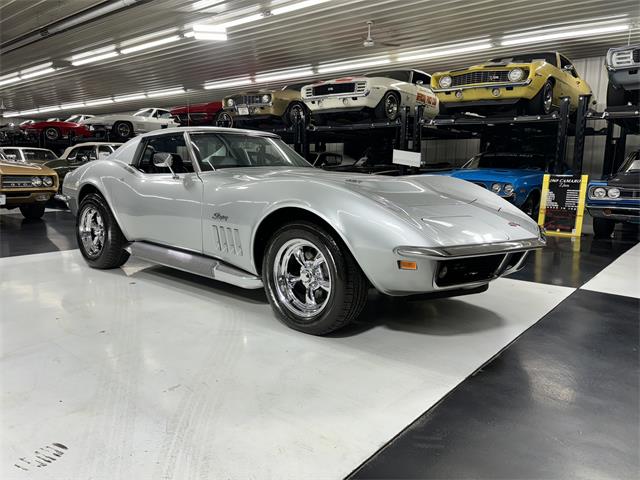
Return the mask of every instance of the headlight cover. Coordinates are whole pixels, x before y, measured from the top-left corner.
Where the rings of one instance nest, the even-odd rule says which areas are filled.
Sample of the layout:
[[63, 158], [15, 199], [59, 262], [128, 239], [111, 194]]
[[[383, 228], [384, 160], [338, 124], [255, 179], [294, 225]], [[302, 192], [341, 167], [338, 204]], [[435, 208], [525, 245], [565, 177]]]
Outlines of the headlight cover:
[[42, 185], [42, 180], [40, 177], [34, 176], [31, 180], [32, 186], [37, 187], [43, 186]]
[[493, 183], [495, 184], [492, 184], [491, 189], [494, 193], [498, 193], [500, 192], [502, 188], [501, 184], [497, 183]]
[[611, 188], [607, 190], [607, 195], [610, 199], [611, 198], [615, 199], [620, 197], [620, 190], [617, 188]]
[[603, 198], [605, 197], [607, 193], [605, 189], [601, 187], [598, 187], [594, 189], [592, 193], [594, 198]]
[[264, 94], [262, 97], [262, 102], [265, 103], [269, 103], [271, 100], [271, 95], [267, 94]]
[[49, 187], [53, 186], [53, 182], [54, 184], [52, 177], [43, 177], [42, 180], [42, 184], [47, 187]]
[[508, 77], [511, 82], [517, 82], [521, 81], [524, 77], [524, 70], [520, 68], [515, 68], [511, 70], [510, 70], [508, 74]]
[[234, 105], [234, 100], [230, 98], [230, 99], [227, 100], [227, 106], [229, 107], [233, 107]]
[[512, 184], [507, 183], [504, 187], [503, 191], [508, 196], [512, 194], [514, 190], [514, 188]]
[[447, 88], [451, 87], [452, 83], [452, 77], [448, 75], [445, 75], [439, 79], [439, 84], [441, 88]]

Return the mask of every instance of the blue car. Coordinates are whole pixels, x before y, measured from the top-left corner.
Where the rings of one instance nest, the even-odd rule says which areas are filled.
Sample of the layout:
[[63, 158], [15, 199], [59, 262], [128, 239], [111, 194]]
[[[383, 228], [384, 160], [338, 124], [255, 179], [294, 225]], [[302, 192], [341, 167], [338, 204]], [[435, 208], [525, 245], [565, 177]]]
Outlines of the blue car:
[[458, 170], [434, 173], [466, 180], [488, 189], [517, 206], [533, 218], [537, 218], [544, 175], [546, 173], [568, 173], [568, 167], [555, 168], [555, 164], [547, 156], [539, 154], [515, 153], [501, 153], [483, 152], [474, 156]]
[[594, 233], [596, 237], [610, 237], [615, 227], [616, 223], [620, 222], [636, 224], [640, 224], [640, 149], [631, 153], [623, 163], [617, 173], [604, 179], [589, 182], [587, 193], [587, 209], [593, 218]]

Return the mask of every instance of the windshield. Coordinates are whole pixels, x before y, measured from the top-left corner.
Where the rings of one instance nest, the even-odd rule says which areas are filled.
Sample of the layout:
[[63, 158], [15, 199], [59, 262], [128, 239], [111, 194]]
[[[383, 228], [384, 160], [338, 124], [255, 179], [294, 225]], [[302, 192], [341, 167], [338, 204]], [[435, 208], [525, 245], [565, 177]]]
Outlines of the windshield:
[[640, 151], [636, 151], [631, 153], [627, 158], [620, 168], [619, 172], [629, 173], [634, 172], [640, 172]]
[[510, 169], [524, 169], [545, 170], [546, 164], [544, 157], [538, 156], [519, 155], [479, 154], [471, 158], [462, 168], [467, 169], [487, 168]]
[[23, 152], [26, 162], [36, 161], [44, 161], [53, 160], [57, 158], [57, 157], [53, 152], [49, 150], [31, 149], [23, 149]]
[[139, 116], [146, 117], [151, 116], [151, 114], [153, 110], [151, 109], [142, 109], [133, 114], [133, 116]]
[[490, 60], [490, 63], [530, 63], [536, 60], [544, 60], [552, 65], [556, 65], [557, 61], [556, 54], [553, 52], [541, 52], [543, 53], [522, 54], [506, 57], [497, 58]]
[[216, 169], [242, 167], [311, 167], [309, 163], [281, 140], [276, 138], [235, 134], [201, 133], [190, 133], [194, 148], [196, 152], [201, 171], [210, 171]]
[[368, 73], [363, 76], [370, 77], [380, 77], [394, 79], [400, 81], [406, 82], [410, 82], [411, 71], [406, 70], [399, 70], [395, 71], [388, 71]]
[[65, 120], [67, 122], [79, 123], [81, 121], [82, 117], [79, 115], [75, 115], [70, 117]]

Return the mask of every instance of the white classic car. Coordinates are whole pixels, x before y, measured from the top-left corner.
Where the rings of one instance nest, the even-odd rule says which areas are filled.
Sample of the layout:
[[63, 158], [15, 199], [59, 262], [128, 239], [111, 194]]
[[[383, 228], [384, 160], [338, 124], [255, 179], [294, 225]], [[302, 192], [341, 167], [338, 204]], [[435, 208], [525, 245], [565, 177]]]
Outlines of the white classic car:
[[169, 110], [158, 108], [149, 108], [140, 110], [132, 115], [126, 114], [118, 114], [99, 116], [95, 116], [84, 121], [82, 123], [88, 126], [91, 131], [95, 132], [96, 136], [110, 132], [112, 137], [119, 139], [125, 140], [139, 134], [144, 133], [163, 128], [178, 127], [179, 123], [174, 119]]
[[398, 118], [403, 107], [409, 107], [412, 114], [416, 105], [424, 105], [424, 115], [428, 117], [435, 117], [439, 111], [439, 103], [437, 97], [429, 87], [431, 79], [430, 74], [417, 70], [393, 70], [395, 71], [378, 72], [356, 77], [345, 77], [316, 83], [304, 86], [301, 91], [302, 98], [312, 114], [312, 118], [321, 122], [328, 116], [337, 116], [354, 113], [368, 116], [373, 113], [374, 118], [392, 121]]

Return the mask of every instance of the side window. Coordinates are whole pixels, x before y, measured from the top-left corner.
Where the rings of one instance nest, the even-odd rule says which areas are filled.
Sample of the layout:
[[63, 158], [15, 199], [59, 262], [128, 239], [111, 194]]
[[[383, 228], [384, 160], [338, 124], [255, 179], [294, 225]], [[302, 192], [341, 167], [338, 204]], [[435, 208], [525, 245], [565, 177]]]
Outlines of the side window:
[[114, 151], [110, 146], [100, 145], [98, 148], [98, 153], [101, 154], [110, 154]]
[[184, 135], [181, 132], [176, 134], [158, 135], [149, 137], [145, 140], [134, 166], [144, 173], [151, 174], [170, 174], [170, 169], [163, 167], [156, 167], [153, 163], [153, 157], [155, 153], [172, 153], [172, 169], [176, 174], [181, 173], [189, 173], [194, 171], [184, 139]]
[[15, 161], [20, 161], [22, 160], [19, 149], [8, 148], [4, 148], [2, 152], [3, 152], [7, 159]]
[[431, 81], [431, 76], [424, 73], [415, 71], [413, 73], [412, 83], [417, 84], [421, 81], [421, 84], [425, 86], [429, 86]]
[[[563, 71], [565, 70], [573, 76], [577, 78], [578, 76], [577, 72], [573, 66], [570, 60], [565, 57], [561, 55], [560, 56], [561, 68]], [[571, 67], [568, 70], [567, 67]]]
[[72, 154], [73, 157], [69, 157], [69, 162], [74, 165], [81, 165], [88, 162], [97, 159], [95, 149], [93, 146], [82, 146], [77, 148]]
[[172, 117], [171, 113], [168, 111], [162, 110], [158, 110], [157, 113], [157, 117], [163, 119], [168, 119]]

